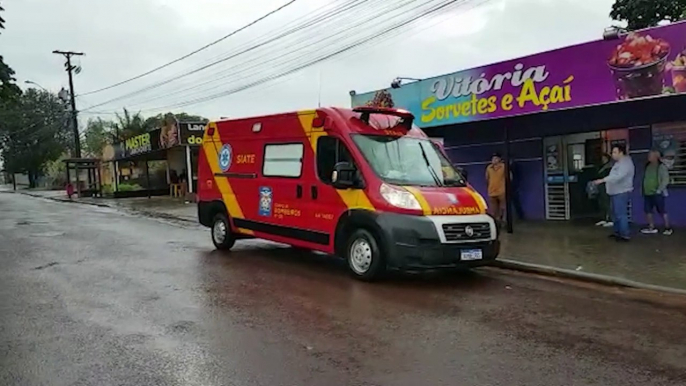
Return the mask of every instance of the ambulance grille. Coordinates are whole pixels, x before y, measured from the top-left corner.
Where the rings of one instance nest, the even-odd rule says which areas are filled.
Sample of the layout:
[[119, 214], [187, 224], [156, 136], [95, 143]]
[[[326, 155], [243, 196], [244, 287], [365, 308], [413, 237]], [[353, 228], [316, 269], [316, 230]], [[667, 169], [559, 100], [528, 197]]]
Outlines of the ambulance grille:
[[[490, 223], [457, 223], [455, 224], [444, 224], [442, 227], [447, 242], [466, 241], [470, 241], [489, 240], [491, 237]], [[468, 226], [471, 228], [472, 232], [467, 231]], [[471, 235], [467, 234], [471, 232]]]

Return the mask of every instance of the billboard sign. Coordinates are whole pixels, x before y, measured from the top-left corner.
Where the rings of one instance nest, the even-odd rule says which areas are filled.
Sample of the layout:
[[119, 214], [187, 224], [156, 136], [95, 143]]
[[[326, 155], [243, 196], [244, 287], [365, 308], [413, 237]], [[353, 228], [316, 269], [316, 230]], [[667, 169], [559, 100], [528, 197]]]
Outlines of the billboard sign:
[[397, 89], [391, 88], [352, 96], [352, 106], [374, 105], [407, 109], [415, 115], [419, 127], [430, 127], [600, 104], [686, 92], [686, 22], [682, 22], [622, 35], [617, 40], [600, 40], [419, 81], [407, 84]]
[[202, 141], [206, 124], [202, 122], [192, 122], [188, 123], [179, 123], [180, 131], [180, 137], [182, 145], [195, 146], [200, 146], [202, 143]]

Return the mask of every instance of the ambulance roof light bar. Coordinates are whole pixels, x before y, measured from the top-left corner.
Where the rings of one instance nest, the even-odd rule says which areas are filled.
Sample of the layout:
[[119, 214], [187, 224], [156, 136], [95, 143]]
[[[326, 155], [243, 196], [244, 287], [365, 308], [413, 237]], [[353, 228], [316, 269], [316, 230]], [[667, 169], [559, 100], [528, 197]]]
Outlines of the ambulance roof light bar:
[[361, 115], [360, 119], [369, 125], [369, 119], [371, 114], [378, 114], [389, 115], [399, 117], [403, 119], [403, 123], [407, 126], [408, 129], [412, 127], [412, 123], [414, 119], [414, 115], [410, 112], [406, 110], [402, 109], [386, 108], [382, 107], [364, 106], [353, 108], [353, 112], [360, 113]]

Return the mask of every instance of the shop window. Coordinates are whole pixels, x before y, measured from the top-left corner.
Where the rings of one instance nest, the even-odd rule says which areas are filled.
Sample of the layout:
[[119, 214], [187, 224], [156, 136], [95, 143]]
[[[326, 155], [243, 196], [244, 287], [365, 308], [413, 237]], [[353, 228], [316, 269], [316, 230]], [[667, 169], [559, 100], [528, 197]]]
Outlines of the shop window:
[[680, 122], [678, 123], [662, 124], [653, 126], [653, 142], [652, 149], [661, 151], [663, 162], [670, 170], [671, 182], [674, 185], [686, 185], [686, 122]]
[[265, 146], [263, 166], [263, 175], [267, 177], [281, 177], [296, 178], [301, 176], [303, 159], [304, 148], [302, 143], [291, 143], [287, 144], [270, 144]]
[[340, 162], [348, 162], [352, 164], [353, 160], [346, 146], [337, 138], [328, 136], [321, 136], [317, 142], [317, 171], [319, 179], [326, 184], [331, 184], [332, 175], [335, 165]]

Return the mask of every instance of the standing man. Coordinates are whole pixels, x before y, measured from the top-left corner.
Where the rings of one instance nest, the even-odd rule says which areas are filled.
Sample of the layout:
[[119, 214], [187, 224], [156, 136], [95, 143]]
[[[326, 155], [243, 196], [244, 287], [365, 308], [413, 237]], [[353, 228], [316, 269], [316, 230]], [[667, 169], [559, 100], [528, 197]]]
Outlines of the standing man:
[[520, 185], [520, 180], [519, 165], [512, 159], [509, 164], [510, 168], [511, 192], [511, 204], [515, 214], [519, 220], [524, 220], [524, 213], [523, 208], [521, 204]]
[[502, 225], [504, 213], [506, 209], [506, 195], [505, 184], [506, 168], [499, 153], [494, 153], [492, 157], [491, 162], [486, 169], [486, 179], [490, 204], [492, 210], [492, 214], [500, 225]]
[[644, 234], [656, 234], [658, 231], [655, 226], [653, 215], [654, 210], [663, 217], [665, 229], [663, 235], [671, 235], [673, 231], [670, 226], [669, 219], [665, 206], [666, 196], [668, 195], [667, 188], [670, 179], [668, 169], [661, 161], [660, 156], [660, 152], [654, 150], [649, 153], [643, 180], [644, 210], [650, 227], [640, 230]]
[[614, 233], [610, 237], [614, 238], [618, 241], [630, 241], [630, 232], [628, 218], [630, 196], [633, 189], [633, 183], [635, 172], [635, 167], [633, 161], [630, 156], [626, 154], [626, 146], [622, 144], [615, 144], [612, 149], [612, 158], [616, 161], [607, 177], [593, 181], [597, 185], [605, 183], [607, 193], [610, 197], [612, 209]]

